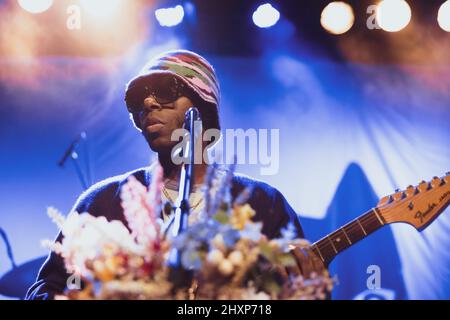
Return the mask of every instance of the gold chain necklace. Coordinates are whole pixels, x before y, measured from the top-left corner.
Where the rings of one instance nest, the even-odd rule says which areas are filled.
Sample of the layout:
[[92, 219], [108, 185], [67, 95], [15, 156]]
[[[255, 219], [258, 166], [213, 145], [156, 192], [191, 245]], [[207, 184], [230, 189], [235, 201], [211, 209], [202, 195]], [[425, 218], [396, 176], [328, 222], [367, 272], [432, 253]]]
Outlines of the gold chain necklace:
[[[170, 195], [165, 186], [163, 186], [162, 189], [162, 191], [165, 197], [168, 199], [172, 206], [174, 206], [175, 202]], [[195, 205], [191, 206], [190, 205], [190, 209], [195, 210], [202, 201], [204, 199], [201, 197], [197, 203]]]

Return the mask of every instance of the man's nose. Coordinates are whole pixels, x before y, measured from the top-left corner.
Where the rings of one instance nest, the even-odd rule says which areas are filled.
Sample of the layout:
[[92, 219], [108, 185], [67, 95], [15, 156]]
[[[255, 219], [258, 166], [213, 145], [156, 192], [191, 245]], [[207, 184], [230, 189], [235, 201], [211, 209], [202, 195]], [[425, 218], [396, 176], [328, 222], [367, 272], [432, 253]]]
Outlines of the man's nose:
[[144, 107], [145, 111], [149, 112], [152, 111], [161, 109], [162, 107], [157, 101], [154, 96], [151, 95], [144, 99]]

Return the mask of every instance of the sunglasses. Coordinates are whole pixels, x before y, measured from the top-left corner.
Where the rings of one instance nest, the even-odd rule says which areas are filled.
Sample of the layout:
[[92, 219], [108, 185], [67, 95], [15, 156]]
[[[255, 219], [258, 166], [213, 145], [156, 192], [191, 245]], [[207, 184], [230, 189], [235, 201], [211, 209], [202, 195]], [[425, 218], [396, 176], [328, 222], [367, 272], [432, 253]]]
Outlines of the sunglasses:
[[127, 108], [130, 113], [141, 113], [144, 109], [144, 100], [151, 95], [159, 105], [166, 105], [172, 103], [182, 96], [187, 96], [188, 92], [186, 86], [182, 81], [171, 75], [163, 75], [147, 79], [143, 79], [130, 88], [125, 98]]

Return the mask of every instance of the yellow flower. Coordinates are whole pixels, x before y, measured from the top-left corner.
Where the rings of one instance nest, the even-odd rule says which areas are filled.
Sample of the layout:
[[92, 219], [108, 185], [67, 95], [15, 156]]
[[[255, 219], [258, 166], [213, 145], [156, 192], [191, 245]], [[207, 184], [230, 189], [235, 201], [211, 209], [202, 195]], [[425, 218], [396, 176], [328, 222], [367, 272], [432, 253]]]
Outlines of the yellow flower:
[[108, 268], [110, 272], [115, 273], [116, 273], [121, 266], [124, 262], [124, 259], [120, 256], [113, 256], [106, 259], [105, 264], [106, 268]]
[[114, 277], [114, 275], [110, 269], [106, 267], [106, 266], [103, 262], [99, 260], [95, 260], [93, 264], [93, 268], [96, 276], [102, 281], [104, 282], [112, 280]]
[[103, 248], [103, 252], [102, 252], [105, 257], [112, 256], [113, 256], [117, 253], [118, 249], [118, 246], [116, 244], [112, 243], [106, 243]]
[[240, 230], [244, 229], [246, 223], [250, 221], [250, 220], [255, 214], [255, 212], [248, 203], [244, 205], [240, 206], [235, 206], [233, 209], [232, 215], [230, 221], [233, 226], [234, 227]]

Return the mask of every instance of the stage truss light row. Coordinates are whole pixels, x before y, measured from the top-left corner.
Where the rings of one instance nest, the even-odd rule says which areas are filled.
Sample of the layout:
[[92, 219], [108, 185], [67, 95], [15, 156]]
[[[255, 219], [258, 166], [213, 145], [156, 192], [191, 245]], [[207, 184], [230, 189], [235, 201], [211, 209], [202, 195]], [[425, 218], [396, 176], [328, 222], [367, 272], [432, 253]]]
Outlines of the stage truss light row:
[[[388, 32], [398, 32], [407, 27], [411, 20], [412, 12], [410, 5], [406, 0], [381, 0], [376, 6], [376, 21], [379, 28]], [[344, 1], [331, 1], [322, 11], [320, 18], [320, 23], [325, 30], [332, 34], [339, 35], [348, 32], [353, 26], [355, 19], [354, 13], [352, 7]], [[120, 5], [124, 4], [123, 0], [78, 0], [83, 10], [91, 15], [104, 19], [109, 17], [113, 19], [115, 13], [120, 9]], [[184, 2], [173, 7], [163, 8], [159, 8], [155, 10], [155, 17], [161, 26], [166, 27], [173, 27], [181, 23], [185, 15], [184, 5], [192, 6], [192, 2]], [[263, 3], [252, 13], [252, 19], [255, 25], [261, 28], [269, 28], [275, 26], [280, 19], [281, 15], [277, 9], [269, 3]], [[17, 0], [19, 6], [31, 14], [40, 14], [50, 9], [54, 3], [54, 0]], [[437, 21], [442, 30], [450, 33], [450, 0], [446, 0], [441, 6], [437, 14]]]

